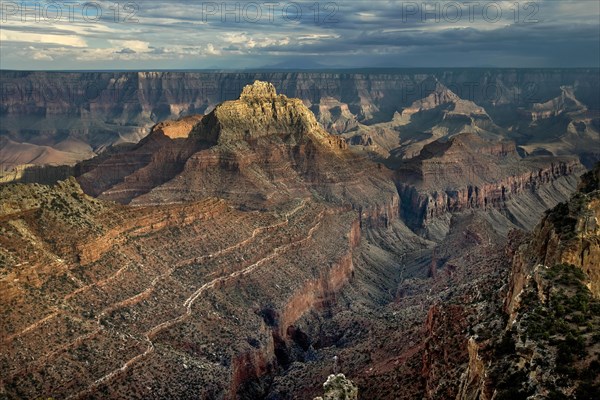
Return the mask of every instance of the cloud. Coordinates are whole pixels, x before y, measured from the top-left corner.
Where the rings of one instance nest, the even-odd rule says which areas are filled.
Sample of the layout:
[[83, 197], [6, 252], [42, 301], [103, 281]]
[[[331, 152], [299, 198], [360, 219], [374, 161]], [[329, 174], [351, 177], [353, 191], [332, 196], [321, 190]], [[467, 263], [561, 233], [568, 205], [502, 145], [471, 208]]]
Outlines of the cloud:
[[[199, 66], [253, 68], [262, 65], [297, 65], [299, 59], [311, 63], [351, 67], [442, 66], [554, 67], [565, 66], [600, 66], [600, 3], [584, 0], [563, 1], [545, 0], [526, 2], [480, 0], [476, 2], [456, 1], [415, 1], [391, 0], [371, 2], [346, 1], [320, 2], [309, 1], [281, 2], [271, 10], [260, 1], [261, 12], [244, 8], [248, 3], [227, 0], [214, 2], [219, 9], [209, 12], [206, 2], [189, 3], [178, 0], [166, 3], [148, 0], [139, 3], [133, 20], [127, 18], [128, 12], [122, 8], [117, 22], [110, 2], [99, 1], [103, 11], [102, 19], [92, 23], [80, 19], [47, 23], [22, 22], [14, 18], [2, 23], [0, 50], [3, 56], [0, 62], [2, 68], [115, 68], [125, 64], [130, 68], [187, 68]], [[229, 10], [224, 19], [220, 9], [224, 2]], [[457, 3], [461, 8], [458, 14], [454, 8]], [[37, 47], [37, 52], [29, 50], [29, 46]], [[467, 4], [477, 4], [472, 10]]]
[[115, 47], [117, 47], [131, 50], [135, 53], [136, 52], [146, 52], [150, 50], [149, 46], [150, 46], [149, 42], [142, 41], [136, 40], [109, 40], [109, 43]]
[[14, 31], [6, 29], [0, 29], [0, 42], [2, 43], [6, 42], [35, 43], [43, 43], [54, 44], [63, 46], [82, 47], [87, 47], [87, 43], [83, 38], [77, 37], [59, 35], [49, 34], [44, 34], [40, 35], [33, 33], [18, 31]]
[[125, 48], [114, 52], [117, 54], [134, 54], [138, 53], [134, 50], [129, 48]]
[[206, 47], [206, 54], [211, 55], [220, 55], [221, 53], [221, 51], [215, 48], [213, 44], [212, 43], [208, 43]]
[[37, 49], [31, 46], [29, 48], [32, 54], [31, 57], [33, 60], [40, 61], [53, 61], [54, 59], [51, 55], [47, 53], [42, 50]]

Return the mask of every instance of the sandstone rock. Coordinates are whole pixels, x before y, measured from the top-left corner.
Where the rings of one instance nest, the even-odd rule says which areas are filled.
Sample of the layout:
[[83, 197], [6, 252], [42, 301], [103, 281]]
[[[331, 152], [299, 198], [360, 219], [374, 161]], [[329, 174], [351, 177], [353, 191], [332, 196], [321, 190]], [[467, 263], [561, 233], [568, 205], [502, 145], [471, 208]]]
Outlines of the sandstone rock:
[[192, 116], [187, 116], [174, 121], [167, 121], [161, 122], [154, 126], [151, 131], [150, 135], [156, 132], [161, 133], [168, 137], [172, 139], [183, 138], [187, 138], [192, 128], [196, 123], [202, 119], [203, 115], [190, 115]]
[[[239, 100], [225, 102], [219, 105], [196, 127], [193, 134], [201, 139], [222, 144], [243, 141], [250, 141], [274, 135], [288, 137], [296, 141], [300, 142], [311, 136], [316, 139], [332, 141], [332, 137], [320, 128], [314, 116], [299, 99], [290, 99], [283, 95], [277, 95], [273, 85], [266, 82], [257, 81], [253, 84], [246, 86], [243, 90]], [[338, 145], [343, 147], [343, 141], [337, 140]]]
[[[577, 392], [576, 397], [593, 397], [598, 391], [597, 381], [593, 373], [589, 379], [585, 371], [594, 368], [595, 349], [597, 340], [589, 335], [600, 327], [600, 316], [597, 311], [588, 311], [598, 307], [598, 271], [600, 264], [597, 256], [600, 245], [595, 223], [591, 229], [583, 221], [598, 219], [597, 207], [599, 166], [583, 176], [579, 192], [574, 194], [568, 202], [562, 203], [548, 211], [531, 234], [514, 234], [512, 243], [507, 250], [507, 257], [513, 259], [503, 307], [507, 317], [505, 330], [491, 337], [491, 342], [473, 339], [469, 341], [469, 365], [462, 378], [462, 384], [458, 399], [492, 398], [496, 396], [523, 395], [542, 398], [548, 396], [563, 397]], [[574, 298], [582, 299], [589, 306], [572, 306]], [[509, 385], [505, 379], [507, 374], [512, 377]], [[577, 337], [577, 345], [572, 338], [573, 331]]]
[[[532, 239], [527, 248], [523, 250], [517, 261], [526, 262], [525, 268], [515, 268], [521, 275], [531, 273], [526, 266], [541, 265], [552, 266], [556, 264], [572, 264], [582, 269], [587, 274], [589, 289], [595, 297], [600, 297], [600, 195], [598, 183], [600, 174], [600, 163], [595, 169], [583, 175], [580, 190], [568, 202], [560, 204], [548, 211], [542, 220], [534, 230]], [[512, 280], [518, 281], [515, 275]]]
[[319, 125], [314, 116], [299, 99], [292, 99], [276, 94], [273, 85], [263, 82], [256, 82], [244, 88], [239, 100], [224, 102], [194, 125], [187, 138], [171, 138], [165, 135], [163, 125], [159, 124], [152, 133], [132, 149], [83, 163], [81, 169], [86, 172], [77, 178], [86, 192], [104, 199], [140, 205], [192, 201], [208, 196], [216, 196], [227, 199], [242, 207], [262, 208], [293, 197], [318, 195], [332, 202], [355, 209], [365, 226], [381, 224], [385, 225], [398, 216], [399, 206], [398, 195], [387, 171], [350, 152], [344, 139], [329, 134]]

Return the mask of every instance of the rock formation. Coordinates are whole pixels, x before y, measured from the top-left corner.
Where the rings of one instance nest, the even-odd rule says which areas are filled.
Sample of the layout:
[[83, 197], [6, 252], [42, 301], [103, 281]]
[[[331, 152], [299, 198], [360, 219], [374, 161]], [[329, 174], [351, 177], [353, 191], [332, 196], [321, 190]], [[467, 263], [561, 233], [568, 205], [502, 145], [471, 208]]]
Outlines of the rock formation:
[[168, 139], [158, 127], [134, 148], [82, 165], [83, 174], [77, 178], [85, 191], [100, 198], [138, 205], [190, 201], [207, 196], [218, 196], [245, 207], [261, 208], [291, 197], [310, 195], [310, 191], [315, 191], [329, 201], [354, 208], [367, 223], [384, 224], [397, 217], [399, 208], [398, 195], [388, 173], [347, 150], [347, 145], [341, 138], [329, 134], [320, 127], [314, 116], [299, 100], [276, 94], [274, 87], [267, 83], [257, 82], [244, 88], [239, 100], [224, 102], [197, 122], [191, 129], [187, 138]]
[[[451, 398], [489, 392], [505, 386], [479, 364], [503, 341], [496, 336], [507, 324], [502, 310], [515, 309], [512, 317], [519, 325], [524, 313], [504, 303], [506, 298], [518, 298], [518, 259], [523, 260], [523, 276], [536, 276], [529, 269], [529, 254], [594, 261], [595, 227], [574, 214], [594, 206], [593, 199], [578, 208], [568, 206], [567, 226], [577, 226], [583, 248], [569, 250], [574, 238], [565, 239], [550, 213], [545, 220], [560, 237], [558, 244], [524, 254], [518, 250], [526, 235], [508, 232], [565, 199], [580, 167], [574, 159], [555, 157], [521, 157], [511, 141], [492, 141], [482, 132], [468, 132], [434, 141], [395, 172], [366, 158], [339, 137], [327, 133], [303, 101], [278, 94], [270, 83], [256, 82], [239, 90], [237, 100], [228, 100], [201, 116], [159, 123], [138, 144], [117, 146], [73, 168], [78, 176], [54, 185], [14, 184], [0, 186], [0, 337], [0, 394], [9, 398], [138, 398], [314, 399], [331, 373], [331, 359], [338, 357], [340, 370], [352, 378], [347, 395], [369, 398]], [[591, 200], [597, 175], [587, 175], [581, 186]], [[365, 105], [363, 112], [372, 118], [378, 111]], [[448, 196], [435, 206], [434, 192]], [[339, 374], [324, 389], [334, 391]], [[146, 81], [166, 75], [141, 74]]]
[[542, 396], [548, 398], [595, 398], [600, 392], [598, 373], [600, 367], [595, 350], [598, 344], [597, 332], [600, 322], [600, 307], [598, 285], [600, 261], [596, 258], [600, 247], [597, 223], [600, 216], [598, 205], [600, 165], [583, 176], [578, 192], [568, 201], [550, 209], [529, 237], [522, 237], [515, 242], [521, 245], [512, 252], [512, 267], [504, 303], [504, 311], [507, 317], [507, 326], [487, 343], [473, 337], [469, 342], [469, 366], [463, 376], [463, 386], [457, 399], [490, 398], [522, 396]]
[[[449, 212], [460, 211], [471, 209], [497, 209], [507, 213], [512, 221], [523, 228], [532, 228], [532, 221], [511, 203], [511, 198], [524, 193], [535, 193], [543, 200], [539, 212], [546, 209], [546, 204], [552, 204], [556, 191], [562, 191], [566, 196], [575, 189], [577, 175], [585, 171], [576, 159], [567, 157], [558, 158], [542, 157], [521, 158], [517, 153], [514, 143], [502, 141], [493, 142], [482, 138], [475, 134], [464, 133], [447, 140], [438, 140], [424, 147], [419, 156], [401, 164], [397, 171], [397, 183], [402, 202], [403, 216], [414, 228], [425, 228]], [[545, 193], [545, 188], [548, 184], [552, 186], [550, 193]]]
[[[394, 148], [400, 158], [413, 158], [430, 141], [466, 130], [489, 131], [515, 141], [529, 154], [539, 149], [558, 155], [576, 154], [589, 169], [600, 156], [597, 151], [599, 130], [598, 118], [600, 81], [597, 69], [561, 69], [547, 70], [525, 69], [448, 69], [424, 72], [409, 70], [240, 73], [194, 72], [37, 72], [1, 71], [3, 103], [0, 107], [1, 134], [17, 144], [36, 146], [37, 150], [25, 152], [20, 160], [11, 159], [10, 154], [0, 153], [0, 163], [10, 169], [30, 163], [36, 164], [75, 159], [81, 160], [102, 152], [109, 146], [126, 142], [137, 143], [159, 121], [197, 114], [207, 114], [218, 104], [238, 97], [244, 86], [258, 80], [273, 82], [280, 93], [292, 98], [300, 98], [315, 114], [317, 119], [330, 133], [354, 135], [358, 131], [368, 132], [378, 147], [377, 152], [387, 157]], [[69, 153], [69, 157], [35, 157], [47, 147]], [[394, 115], [404, 116], [402, 120], [394, 122]]]
[[[324, 132], [300, 101], [276, 95], [270, 85], [259, 82], [246, 88], [239, 100], [225, 103], [196, 123], [187, 136], [178, 128], [188, 122], [159, 124], [140, 144], [81, 166], [90, 170], [79, 178], [85, 190], [72, 178], [53, 187], [17, 184], [2, 186], [0, 260], [2, 303], [12, 306], [1, 318], [3, 351], [0, 360], [2, 393], [10, 398], [49, 397], [122, 397], [125, 392], [147, 398], [254, 398], [265, 395], [260, 380], [288, 368], [295, 354], [311, 350], [296, 322], [309, 312], [323, 312], [335, 304], [335, 295], [353, 277], [353, 251], [359, 245], [363, 229], [398, 224], [398, 197], [390, 177], [348, 152], [343, 141]], [[197, 186], [178, 185], [150, 206], [143, 195], [133, 196], [139, 206], [126, 206], [90, 197], [83, 191], [106, 198], [104, 189], [119, 181], [126, 193], [144, 191], [152, 195], [160, 185], [178, 179], [204, 182]], [[227, 187], [221, 179], [235, 179], [239, 186]], [[179, 192], [190, 196], [189, 200], [173, 202]], [[350, 193], [356, 183], [360, 182], [360, 191]]]

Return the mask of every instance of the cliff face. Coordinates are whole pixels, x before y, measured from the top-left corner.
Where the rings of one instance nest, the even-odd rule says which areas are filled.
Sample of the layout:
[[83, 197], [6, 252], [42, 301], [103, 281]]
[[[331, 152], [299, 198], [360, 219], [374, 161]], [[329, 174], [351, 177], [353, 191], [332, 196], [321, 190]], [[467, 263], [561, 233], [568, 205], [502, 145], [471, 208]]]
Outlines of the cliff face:
[[584, 113], [587, 111], [587, 107], [576, 98], [573, 92], [573, 87], [567, 86], [562, 86], [560, 95], [546, 102], [533, 104], [531, 112], [531, 116], [534, 121], [558, 116], [563, 113]]
[[348, 241], [345, 254], [341, 253], [340, 258], [333, 261], [327, 270], [321, 272], [319, 276], [304, 282], [297, 288], [285, 302], [284, 308], [278, 311], [271, 309], [261, 310], [261, 314], [266, 321], [267, 334], [270, 338], [268, 345], [264, 347], [244, 353], [233, 359], [233, 372], [229, 394], [232, 399], [236, 397], [251, 399], [265, 393], [266, 389], [257, 384], [264, 376], [275, 372], [275, 366], [288, 368], [300, 352], [303, 357], [306, 352], [310, 351], [310, 339], [296, 323], [308, 312], [323, 312], [330, 309], [336, 302], [336, 296], [352, 277], [354, 272], [354, 268], [352, 260], [353, 252], [360, 242], [361, 234], [358, 220], [354, 220], [350, 231], [347, 235]]
[[190, 115], [179, 119], [174, 121], [164, 121], [157, 124], [152, 128], [151, 133], [161, 133], [171, 139], [184, 138], [188, 137], [194, 125], [202, 119], [202, 115]]
[[489, 117], [483, 108], [472, 101], [462, 99], [455, 93], [436, 79], [438, 78], [430, 78], [422, 83], [423, 87], [427, 87], [428, 91], [422, 94], [427, 96], [414, 102], [411, 105], [403, 109], [401, 116], [405, 118], [421, 112], [443, 108], [443, 113], [442, 119], [447, 119], [459, 116], [464, 116], [473, 121], [474, 118], [480, 118], [489, 119]]
[[290, 98], [283, 95], [277, 95], [275, 87], [271, 83], [256, 81], [255, 83], [244, 88], [238, 100], [234, 101], [227, 101], [219, 105], [196, 126], [191, 134], [202, 140], [220, 145], [235, 144], [239, 142], [256, 143], [259, 139], [277, 136], [301, 145], [311, 139], [334, 150], [347, 148], [345, 141], [329, 134], [321, 128], [315, 117], [306, 107], [300, 99]]
[[261, 377], [287, 369], [296, 352], [309, 351], [296, 321], [307, 313], [324, 311], [336, 303], [336, 294], [353, 277], [353, 253], [361, 238], [359, 216], [351, 208], [304, 198], [278, 204], [274, 211], [240, 211], [225, 201], [210, 198], [191, 203], [141, 207], [128, 207], [89, 198], [72, 179], [55, 187], [12, 185], [2, 187], [2, 215], [0, 219], [0, 271], [1, 303], [11, 305], [13, 312], [3, 313], [0, 336], [7, 350], [0, 357], [1, 391], [10, 398], [45, 396], [123, 396], [122, 388], [150, 399], [171, 396], [253, 398], [262, 391], [251, 383]]
[[[425, 227], [448, 213], [473, 209], [495, 209], [505, 211], [510, 217], [513, 212], [511, 201], [521, 195], [529, 193], [544, 197], [544, 187], [553, 186], [553, 192], [561, 192], [560, 185], [555, 185], [556, 180], [566, 185], [562, 195], [568, 195], [570, 190], [574, 189], [574, 177], [584, 170], [577, 160], [568, 157], [560, 158], [539, 157], [520, 159], [512, 142], [488, 142], [473, 134], [462, 134], [445, 141], [436, 141], [424, 147], [419, 156], [402, 164], [397, 170], [396, 181], [402, 204], [403, 215], [409, 224], [417, 229]], [[511, 219], [523, 228], [528, 228], [526, 221], [520, 221], [519, 215], [514, 215]], [[552, 199], [546, 201], [552, 206]], [[540, 212], [545, 209], [543, 202]]]
[[[520, 107], [544, 102], [562, 95], [561, 87], [575, 84], [573, 93], [592, 109], [598, 109], [597, 89], [599, 83], [596, 69], [561, 69], [547, 70], [525, 69], [491, 69], [487, 70], [450, 69], [427, 72], [406, 70], [389, 70], [378, 72], [240, 72], [82, 72], [78, 73], [2, 71], [4, 102], [2, 108], [3, 115], [17, 115], [27, 113], [38, 115], [69, 115], [106, 116], [109, 121], [122, 121], [149, 118], [160, 120], [180, 116], [184, 113], [205, 113], [218, 104], [236, 98], [245, 86], [257, 80], [273, 82], [278, 90], [289, 97], [301, 98], [318, 105], [322, 99], [334, 99], [348, 106], [359, 121], [367, 120], [380, 113], [391, 110], [390, 118], [395, 110], [393, 103], [405, 108], [435, 92], [436, 85], [442, 84], [458, 97], [484, 106], [513, 104]], [[437, 104], [444, 102], [438, 98]]]
[[467, 324], [465, 310], [459, 305], [440, 306], [433, 306], [429, 309], [424, 330], [425, 341], [423, 353], [421, 376], [425, 381], [425, 397], [429, 399], [446, 398], [455, 398], [457, 394], [457, 387], [456, 383], [459, 379], [460, 370], [453, 367], [467, 362], [467, 343], [463, 340], [455, 340], [466, 330]]
[[511, 277], [511, 293], [507, 299], [507, 312], [511, 314], [518, 303], [517, 298], [530, 277], [532, 266], [539, 265], [552, 266], [558, 264], [570, 264], [579, 267], [587, 276], [587, 286], [595, 297], [600, 297], [600, 260], [598, 256], [600, 251], [599, 230], [600, 212], [599, 187], [600, 166], [582, 176], [578, 192], [574, 194], [568, 202], [561, 203], [547, 212], [532, 234], [530, 242], [519, 252], [515, 256], [514, 260], [513, 273]]
[[515, 237], [507, 255], [513, 260], [503, 307], [507, 318], [506, 329], [489, 342], [474, 339], [469, 346], [469, 365], [463, 376], [460, 399], [483, 398], [518, 395], [571, 398], [595, 398], [600, 388], [598, 377], [598, 362], [594, 350], [598, 344], [597, 327], [600, 322], [600, 308], [598, 286], [600, 262], [597, 257], [600, 246], [597, 221], [600, 216], [598, 207], [600, 164], [595, 169], [583, 175], [577, 192], [569, 200], [549, 210], [531, 234]]

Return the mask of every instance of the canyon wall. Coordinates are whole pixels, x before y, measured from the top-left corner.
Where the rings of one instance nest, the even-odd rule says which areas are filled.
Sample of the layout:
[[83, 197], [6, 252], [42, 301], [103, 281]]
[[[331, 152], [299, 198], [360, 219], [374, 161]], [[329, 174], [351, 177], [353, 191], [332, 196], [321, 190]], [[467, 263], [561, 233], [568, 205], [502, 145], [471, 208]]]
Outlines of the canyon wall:
[[595, 169], [584, 174], [579, 185], [579, 191], [574, 194], [569, 201], [560, 204], [548, 211], [519, 250], [514, 252], [512, 272], [510, 278], [509, 291], [505, 303], [505, 310], [512, 320], [515, 310], [518, 306], [521, 293], [530, 280], [536, 278], [533, 268], [544, 266], [550, 267], [557, 264], [570, 264], [580, 268], [584, 271], [588, 279], [587, 286], [591, 292], [596, 298], [600, 297], [600, 196], [598, 183], [600, 179], [600, 164]]
[[353, 129], [357, 124], [391, 120], [395, 112], [411, 106], [413, 102], [427, 97], [440, 81], [458, 97], [483, 107], [497, 123], [503, 126], [515, 122], [510, 115], [522, 109], [528, 119], [537, 116], [533, 104], [542, 104], [562, 95], [561, 86], [573, 86], [573, 94], [591, 110], [600, 110], [598, 70], [592, 69], [422, 69], [375, 70], [310, 72], [45, 72], [0, 71], [2, 103], [0, 107], [1, 133], [18, 142], [29, 142], [37, 144], [56, 144], [69, 137], [79, 138], [96, 150], [110, 144], [126, 141], [136, 141], [147, 134], [149, 127], [162, 120], [196, 114], [206, 114], [223, 101], [237, 98], [245, 85], [260, 80], [272, 82], [280, 93], [303, 100], [324, 126], [332, 131], [340, 133]]
[[505, 209], [507, 202], [525, 192], [536, 193], [543, 186], [551, 183], [563, 177], [576, 176], [584, 170], [577, 160], [556, 161], [548, 160], [547, 164], [533, 171], [524, 171], [516, 175], [501, 177], [495, 182], [472, 185], [444, 190], [423, 191], [414, 185], [400, 181], [397, 184], [405, 217], [411, 226], [422, 227], [447, 213], [463, 211], [470, 209]]
[[[487, 339], [471, 335], [468, 345], [469, 362], [461, 378], [461, 386], [456, 400], [487, 399], [522, 394], [546, 397], [550, 394], [560, 399], [574, 394], [574, 398], [593, 398], [599, 387], [594, 359], [598, 338], [593, 335], [600, 323], [599, 265], [600, 233], [598, 229], [600, 217], [599, 187], [600, 165], [583, 175], [577, 191], [570, 199], [548, 210], [531, 233], [512, 231], [506, 251], [506, 259], [512, 263], [502, 294], [503, 328]], [[570, 339], [575, 336], [577, 344]]]
[[560, 86], [576, 84], [575, 92], [585, 103], [595, 109], [599, 107], [597, 95], [599, 81], [596, 69], [426, 69], [422, 70], [400, 69], [383, 70], [304, 72], [283, 71], [251, 72], [53, 72], [2, 71], [2, 115], [69, 115], [97, 117], [102, 116], [115, 123], [136, 121], [132, 117], [154, 121], [194, 113], [205, 113], [221, 102], [237, 98], [243, 87], [257, 80], [268, 81], [274, 84], [278, 92], [317, 104], [324, 98], [331, 98], [349, 105], [350, 111], [362, 120], [369, 119], [380, 113], [411, 105], [414, 101], [424, 98], [434, 89], [436, 83], [428, 80], [433, 75], [459, 97], [483, 105], [492, 103], [522, 106], [561, 96]]
[[254, 384], [260, 387], [260, 382], [265, 376], [276, 372], [276, 368], [287, 368], [294, 359], [292, 347], [298, 347], [303, 351], [308, 350], [310, 345], [309, 339], [299, 326], [295, 326], [302, 316], [310, 311], [325, 312], [335, 305], [337, 294], [348, 281], [352, 279], [354, 268], [352, 260], [354, 250], [359, 244], [361, 237], [360, 225], [357, 218], [352, 224], [350, 231], [347, 235], [349, 246], [346, 253], [341, 255], [340, 259], [335, 261], [317, 277], [302, 283], [298, 288], [284, 303], [283, 309], [279, 311], [269, 309], [264, 316], [266, 322], [263, 328], [267, 331], [266, 336], [270, 338], [266, 344], [255, 350], [247, 351], [232, 358], [232, 375], [229, 396], [233, 398], [252, 398], [253, 393], [259, 393], [265, 389], [260, 388], [255, 392], [248, 386]]

